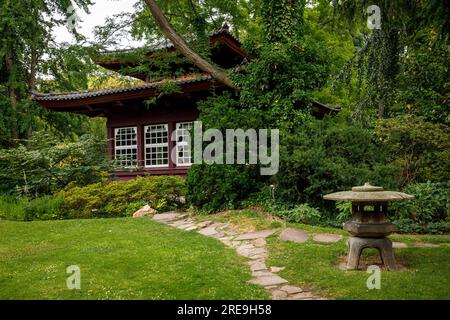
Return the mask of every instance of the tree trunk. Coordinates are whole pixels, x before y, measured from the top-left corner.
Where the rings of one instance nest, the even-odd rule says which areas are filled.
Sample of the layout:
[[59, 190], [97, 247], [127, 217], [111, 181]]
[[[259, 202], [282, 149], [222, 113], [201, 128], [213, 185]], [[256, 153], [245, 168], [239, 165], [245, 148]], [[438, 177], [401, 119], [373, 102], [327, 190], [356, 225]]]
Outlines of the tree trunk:
[[[17, 95], [15, 90], [12, 84], [10, 82], [8, 85], [8, 89], [11, 108], [14, 117], [12, 123], [13, 123], [12, 127], [12, 131], [13, 145], [17, 145], [17, 144], [19, 140], [19, 134], [17, 124]], [[11, 52], [8, 52], [5, 57], [6, 63], [6, 68], [8, 76], [8, 78], [12, 78], [13, 68], [13, 60]]]
[[190, 48], [184, 40], [184, 39], [180, 37], [172, 27], [154, 0], [144, 0], [149, 8], [152, 15], [161, 31], [174, 45], [186, 58], [196, 66], [203, 71], [208, 73], [217, 81], [222, 83], [231, 88], [236, 89], [236, 87], [226, 73], [208, 62]]
[[384, 97], [380, 97], [380, 99], [378, 105], [378, 117], [379, 119], [383, 119], [384, 117], [385, 101]]

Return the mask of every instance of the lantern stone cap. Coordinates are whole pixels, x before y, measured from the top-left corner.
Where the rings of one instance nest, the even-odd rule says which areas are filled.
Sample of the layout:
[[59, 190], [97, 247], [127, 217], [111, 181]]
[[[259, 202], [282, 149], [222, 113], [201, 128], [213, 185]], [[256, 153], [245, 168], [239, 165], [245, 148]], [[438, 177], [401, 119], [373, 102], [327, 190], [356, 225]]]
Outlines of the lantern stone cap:
[[343, 201], [364, 202], [381, 202], [396, 201], [400, 200], [411, 199], [415, 196], [404, 193], [395, 191], [384, 191], [383, 187], [373, 186], [369, 183], [365, 183], [364, 186], [359, 186], [353, 187], [351, 191], [345, 191], [333, 193], [323, 196], [325, 200]]

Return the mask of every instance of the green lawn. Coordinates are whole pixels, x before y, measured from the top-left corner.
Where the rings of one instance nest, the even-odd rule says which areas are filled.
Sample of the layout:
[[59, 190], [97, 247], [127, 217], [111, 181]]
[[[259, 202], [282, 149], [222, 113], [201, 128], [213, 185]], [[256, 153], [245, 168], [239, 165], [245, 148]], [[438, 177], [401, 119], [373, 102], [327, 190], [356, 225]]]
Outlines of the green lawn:
[[[381, 290], [368, 290], [366, 283], [370, 275], [364, 271], [348, 271], [338, 268], [338, 264], [345, 261], [347, 250], [346, 240], [350, 233], [340, 229], [293, 223], [278, 223], [266, 214], [252, 210], [230, 211], [204, 218], [224, 222], [231, 222], [247, 230], [258, 230], [277, 227], [290, 227], [303, 229], [310, 233], [329, 233], [342, 234], [344, 238], [334, 244], [319, 244], [310, 239], [307, 243], [300, 244], [278, 240], [278, 233], [268, 239], [269, 258], [268, 265], [287, 267], [279, 274], [292, 284], [311, 289], [324, 296], [334, 299], [450, 299], [450, 247], [446, 245], [450, 242], [450, 235], [425, 235], [395, 234], [390, 236], [391, 240], [403, 242], [412, 247], [416, 242], [427, 242], [442, 245], [437, 248], [425, 248], [413, 247], [402, 249], [395, 249], [397, 260], [406, 265], [406, 270], [400, 271], [381, 271]], [[364, 250], [363, 262], [369, 260], [369, 264], [381, 262], [376, 251], [372, 250]]]
[[[156, 223], [146, 218], [137, 219], [122, 218], [120, 219], [103, 219], [23, 222], [0, 221], [0, 299], [267, 299], [267, 295], [262, 287], [253, 286], [245, 282], [251, 278], [250, 271], [242, 258], [216, 240], [191, 232], [183, 231]], [[70, 265], [79, 265], [81, 272], [81, 290], [68, 290], [66, 284], [66, 268]]]
[[[371, 274], [361, 271], [349, 271], [338, 268], [339, 262], [344, 262], [337, 257], [345, 259], [347, 248], [345, 238], [333, 244], [321, 244], [315, 243], [311, 240], [302, 244], [285, 241], [279, 241], [275, 236], [269, 239], [269, 264], [287, 267], [279, 274], [292, 284], [312, 289], [325, 296], [335, 299], [450, 299], [450, 247], [444, 245], [437, 248], [422, 248], [414, 247], [395, 250], [397, 260], [406, 266], [406, 270], [398, 271], [381, 271], [381, 289], [367, 289], [366, 281]], [[439, 244], [439, 236], [415, 236], [395, 235], [396, 240], [404, 241], [411, 238], [420, 240], [424, 238]], [[364, 251], [363, 261], [368, 260], [369, 264], [381, 262], [376, 251], [372, 249]], [[448, 235], [442, 237], [448, 239]]]

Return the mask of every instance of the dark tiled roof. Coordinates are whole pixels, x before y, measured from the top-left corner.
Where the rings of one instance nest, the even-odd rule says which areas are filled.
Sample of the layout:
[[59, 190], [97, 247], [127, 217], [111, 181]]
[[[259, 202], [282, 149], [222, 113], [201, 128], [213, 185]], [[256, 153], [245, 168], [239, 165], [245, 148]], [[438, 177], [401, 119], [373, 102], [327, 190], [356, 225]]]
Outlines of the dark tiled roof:
[[102, 96], [118, 93], [130, 92], [135, 91], [149, 89], [157, 89], [164, 84], [168, 83], [172, 83], [180, 85], [198, 82], [207, 81], [211, 81], [212, 77], [209, 75], [202, 74], [204, 75], [192, 75], [186, 76], [172, 80], [167, 80], [141, 84], [143, 85], [136, 85], [127, 87], [104, 89], [96, 91], [80, 91], [76, 92], [54, 93], [43, 93], [33, 92], [32, 94], [33, 100], [40, 101], [52, 101], [71, 100]]

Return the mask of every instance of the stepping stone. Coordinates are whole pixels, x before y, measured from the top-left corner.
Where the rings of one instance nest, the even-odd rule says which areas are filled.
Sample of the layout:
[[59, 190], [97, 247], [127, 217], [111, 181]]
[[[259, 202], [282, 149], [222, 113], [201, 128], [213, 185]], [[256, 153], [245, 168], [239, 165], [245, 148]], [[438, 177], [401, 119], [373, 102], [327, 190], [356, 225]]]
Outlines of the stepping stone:
[[257, 247], [262, 247], [266, 246], [267, 243], [265, 239], [263, 238], [259, 238], [255, 240], [254, 239], [253, 244]]
[[198, 231], [198, 233], [199, 233], [206, 236], [211, 236], [218, 233], [215, 229], [215, 228], [210, 226], [205, 228], [204, 228]]
[[287, 300], [309, 300], [315, 298], [315, 296], [310, 292], [302, 292], [298, 293], [288, 296]]
[[249, 283], [264, 286], [270, 286], [282, 284], [287, 283], [287, 280], [286, 280], [282, 278], [277, 275], [272, 275], [274, 276], [268, 276], [258, 277], [255, 279], [250, 280]]
[[289, 294], [294, 294], [303, 292], [303, 288], [302, 290], [301, 288], [289, 285], [284, 285], [279, 289], [286, 292]]
[[272, 229], [268, 230], [265, 230], [247, 233], [241, 235], [234, 239], [237, 241], [247, 240], [251, 240], [261, 238], [265, 238], [273, 234], [278, 230], [276, 229]]
[[308, 239], [308, 233], [303, 230], [299, 229], [291, 228], [286, 228], [280, 235], [279, 239], [285, 241], [292, 241], [298, 243], [303, 243], [307, 241]]
[[249, 258], [253, 260], [264, 259], [268, 258], [267, 257], [267, 253], [260, 253], [262, 254], [258, 254], [250, 256]]
[[237, 252], [238, 254], [249, 258], [253, 256], [262, 254], [267, 252], [265, 248], [256, 248], [250, 245], [246, 246], [241, 246], [237, 248]]
[[194, 225], [192, 226], [184, 229], [187, 231], [192, 231], [198, 229], [198, 226]]
[[285, 269], [285, 267], [278, 267], [272, 266], [274, 267], [270, 267], [270, 271], [274, 273], [280, 272], [281, 271]]
[[316, 234], [313, 236], [313, 240], [317, 242], [328, 243], [333, 243], [339, 241], [342, 237], [342, 235], [336, 234], [332, 234], [318, 233], [320, 234]]
[[283, 300], [287, 298], [288, 294], [286, 292], [279, 290], [276, 290], [272, 291], [272, 300]]
[[212, 224], [214, 222], [210, 221], [204, 221], [199, 223], [196, 225], [200, 228], [204, 228]]
[[267, 268], [264, 262], [260, 261], [250, 261], [249, 263], [251, 271], [253, 272], [258, 271], [267, 270]]
[[393, 248], [406, 248], [408, 247], [407, 244], [406, 244], [402, 242], [393, 242], [392, 245]]
[[415, 245], [417, 247], [439, 247], [439, 245], [437, 244], [430, 243], [420, 242], [416, 242]]
[[165, 213], [155, 214], [152, 219], [158, 222], [165, 223], [180, 219], [181, 219], [187, 216], [186, 214], [178, 212], [169, 212]]
[[186, 224], [178, 225], [177, 228], [182, 229], [187, 229], [192, 227], [197, 228], [197, 226], [193, 223], [184, 223]]
[[266, 270], [267, 271], [256, 271], [252, 272], [252, 276], [257, 277], [271, 276], [275, 275], [273, 273]]

